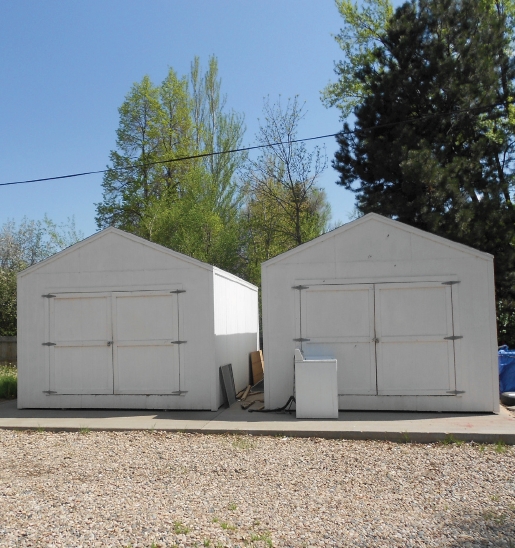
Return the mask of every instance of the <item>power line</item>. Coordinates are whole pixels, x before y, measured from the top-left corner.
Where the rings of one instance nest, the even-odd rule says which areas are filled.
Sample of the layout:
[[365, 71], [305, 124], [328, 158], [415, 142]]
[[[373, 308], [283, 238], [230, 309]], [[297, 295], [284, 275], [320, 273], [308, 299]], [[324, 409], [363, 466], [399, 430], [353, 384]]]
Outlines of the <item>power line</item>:
[[0, 183], [0, 186], [7, 186], [74, 178], [89, 175], [105, 173], [112, 170], [116, 171], [147, 167], [157, 165], [221, 155], [248, 151], [265, 148], [328, 138], [340, 135], [347, 135], [354, 134], [381, 129], [398, 125], [415, 122], [437, 117], [455, 116], [460, 114], [487, 111], [503, 104], [503, 102], [500, 102], [480, 107], [472, 107], [444, 113], [436, 113], [413, 117], [404, 120], [392, 122], [364, 128], [342, 131], [336, 133], [319, 136], [265, 144], [222, 151], [211, 152], [141, 164], [135, 164], [127, 167], [111, 168], [105, 169], [37, 179]]
[[288, 141], [284, 142], [280, 142], [228, 150], [205, 153], [182, 157], [163, 160], [141, 164], [135, 164], [127, 167], [109, 168], [102, 170], [93, 171], [52, 177], [5, 183], [0, 183], [0, 186], [4, 186], [49, 181], [95, 174], [105, 173], [111, 171], [127, 170], [136, 168], [149, 167], [156, 165], [201, 158], [233, 153], [242, 152], [263, 148], [277, 146], [284, 144], [296, 143], [332, 137], [338, 134], [329, 134], [326, 135]]

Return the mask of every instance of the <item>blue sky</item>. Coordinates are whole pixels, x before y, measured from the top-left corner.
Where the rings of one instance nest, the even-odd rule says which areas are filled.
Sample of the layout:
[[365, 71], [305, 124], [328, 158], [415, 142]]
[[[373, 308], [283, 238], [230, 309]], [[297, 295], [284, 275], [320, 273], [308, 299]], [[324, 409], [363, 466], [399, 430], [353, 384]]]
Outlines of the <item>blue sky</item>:
[[[246, 129], [245, 145], [253, 145], [264, 97], [285, 99], [298, 94], [306, 104], [307, 113], [298, 137], [308, 137], [336, 132], [342, 127], [337, 110], [324, 108], [320, 101], [320, 90], [334, 77], [333, 64], [341, 55], [332, 35], [339, 31], [340, 17], [332, 0], [111, 0], [64, 1], [60, 0], [0, 0], [0, 72], [2, 79], [0, 90], [0, 183], [102, 169], [106, 167], [109, 153], [115, 146], [115, 132], [118, 125], [118, 109], [132, 84], [148, 74], [156, 84], [163, 80], [170, 65], [180, 74], [188, 73], [191, 60], [198, 54], [205, 65], [209, 56], [215, 54], [218, 58], [223, 91], [227, 94], [227, 106], [245, 114]], [[0, 225], [8, 219], [42, 219], [45, 213], [58, 224], [74, 214], [78, 228], [87, 236], [96, 231], [94, 203], [101, 200], [101, 174], [59, 181], [0, 187]], [[353, 195], [335, 184], [337, 173], [329, 166], [321, 180], [332, 206], [333, 220], [347, 221], [354, 202]], [[323, 141], [330, 161], [336, 149], [334, 138]]]

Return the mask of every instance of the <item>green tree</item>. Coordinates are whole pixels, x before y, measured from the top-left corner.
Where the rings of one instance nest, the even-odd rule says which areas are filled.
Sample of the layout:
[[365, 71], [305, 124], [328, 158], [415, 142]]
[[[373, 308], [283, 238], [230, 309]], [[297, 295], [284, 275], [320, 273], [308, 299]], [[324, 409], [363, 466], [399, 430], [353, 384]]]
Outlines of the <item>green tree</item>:
[[17, 273], [22, 270], [83, 239], [83, 234], [76, 229], [74, 217], [68, 218], [67, 222], [58, 225], [45, 216], [43, 221], [35, 221], [24, 218], [18, 226], [13, 220], [8, 220], [0, 229], [0, 336], [16, 336], [17, 305], [16, 294], [16, 287]]
[[[513, 66], [508, 56], [511, 39], [506, 16], [499, 4], [474, 0], [421, 0], [401, 6], [388, 22], [381, 44], [372, 51], [372, 57], [354, 74], [364, 89], [363, 100], [355, 110], [355, 133], [350, 136], [348, 124], [338, 138], [340, 147], [332, 164], [340, 173], [339, 184], [356, 193], [357, 207], [361, 213], [376, 212], [491, 253], [495, 255], [497, 296], [507, 318], [514, 309], [515, 213], [512, 201], [514, 148], [513, 84], [514, 78]], [[515, 343], [515, 331], [511, 326], [506, 341]]]
[[159, 192], [159, 186], [155, 184], [156, 166], [151, 164], [160, 159], [160, 137], [157, 123], [161, 118], [161, 106], [159, 100], [159, 89], [152, 84], [147, 75], [140, 83], [135, 83], [119, 109], [120, 121], [117, 131], [117, 150], [110, 152], [111, 166], [105, 174], [103, 181], [103, 202], [97, 205], [97, 214], [96, 221], [99, 228], [113, 226], [133, 232], [148, 238], [148, 231], [142, 222], [146, 207]]
[[[211, 56], [207, 70], [203, 73], [199, 58], [194, 59], [189, 77], [179, 77], [171, 68], [163, 84], [155, 87], [146, 76], [140, 84], [135, 84], [120, 108], [120, 124], [117, 134], [117, 150], [110, 153], [112, 166], [105, 175], [103, 201], [97, 205], [97, 223], [99, 227], [116, 226], [199, 259], [232, 271], [239, 269], [238, 212], [241, 197], [236, 172], [246, 157], [241, 154], [220, 154], [220, 152], [240, 147], [244, 131], [243, 117], [226, 109], [226, 97], [222, 95], [217, 60]], [[210, 153], [215, 155], [180, 161], [175, 159]]]
[[388, 22], [394, 12], [390, 0], [363, 0], [361, 6], [351, 0], [334, 0], [343, 21], [343, 25], [339, 34], [334, 36], [344, 55], [343, 60], [336, 62], [334, 69], [338, 77], [338, 81], [328, 84], [322, 92], [322, 101], [328, 107], [336, 106], [340, 111], [342, 120], [346, 119], [353, 109], [363, 101], [368, 91], [366, 84], [363, 79], [356, 77], [356, 72], [366, 65], [375, 66], [376, 62], [373, 52], [375, 47], [385, 44], [385, 35]]
[[326, 165], [326, 155], [318, 146], [309, 151], [303, 142], [296, 142], [299, 125], [304, 117], [304, 106], [296, 97], [283, 107], [280, 102], [273, 104], [267, 98], [264, 103], [264, 119], [257, 136], [258, 143], [266, 146], [256, 160], [249, 160], [244, 176], [246, 197], [243, 214], [246, 236], [247, 277], [255, 283], [260, 284], [260, 263], [270, 258], [316, 237], [325, 232], [330, 215], [330, 208], [323, 190], [317, 186], [318, 180]]

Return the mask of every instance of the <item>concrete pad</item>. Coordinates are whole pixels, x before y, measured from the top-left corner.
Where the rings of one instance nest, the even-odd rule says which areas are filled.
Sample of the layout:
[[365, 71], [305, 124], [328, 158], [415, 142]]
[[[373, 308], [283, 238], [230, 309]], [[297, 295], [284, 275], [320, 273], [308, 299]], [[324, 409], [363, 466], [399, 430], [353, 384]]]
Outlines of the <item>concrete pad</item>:
[[444, 440], [450, 434], [457, 440], [493, 443], [500, 441], [515, 445], [515, 415], [502, 406], [500, 415], [488, 414], [470, 414], [358, 411], [340, 412], [337, 420], [298, 420], [293, 413], [252, 413], [242, 410], [239, 401], [230, 408], [222, 408], [215, 412], [207, 411], [103, 410], [76, 409], [72, 410], [26, 409], [18, 410], [14, 401], [0, 403], [0, 428], [17, 429], [78, 430], [85, 428], [92, 430], [150, 430], [196, 432], [219, 434], [278, 435], [296, 437], [313, 437], [402, 441], [427, 443]]

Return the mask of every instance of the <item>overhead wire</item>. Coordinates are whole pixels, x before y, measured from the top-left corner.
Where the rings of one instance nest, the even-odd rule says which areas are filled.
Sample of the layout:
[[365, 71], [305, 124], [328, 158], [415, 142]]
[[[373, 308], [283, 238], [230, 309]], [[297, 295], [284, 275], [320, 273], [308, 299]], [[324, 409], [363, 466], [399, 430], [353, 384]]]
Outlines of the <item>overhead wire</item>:
[[505, 102], [498, 102], [487, 105], [456, 110], [443, 113], [435, 113], [419, 116], [410, 117], [406, 119], [368, 127], [364, 128], [344, 130], [335, 133], [312, 137], [268, 143], [235, 149], [201, 153], [193, 155], [139, 164], [135, 164], [125, 167], [112, 167], [101, 170], [90, 171], [57, 176], [10, 182], [4, 183], [0, 183], [0, 186], [8, 186], [66, 179], [117, 171], [129, 170], [137, 168], [151, 167], [157, 165], [196, 159], [234, 153], [245, 152], [253, 150], [316, 140], [339, 136], [361, 133], [391, 127], [402, 124], [410, 123], [438, 117], [454, 116], [460, 114], [485, 111], [490, 110], [497, 106], [505, 104]]

